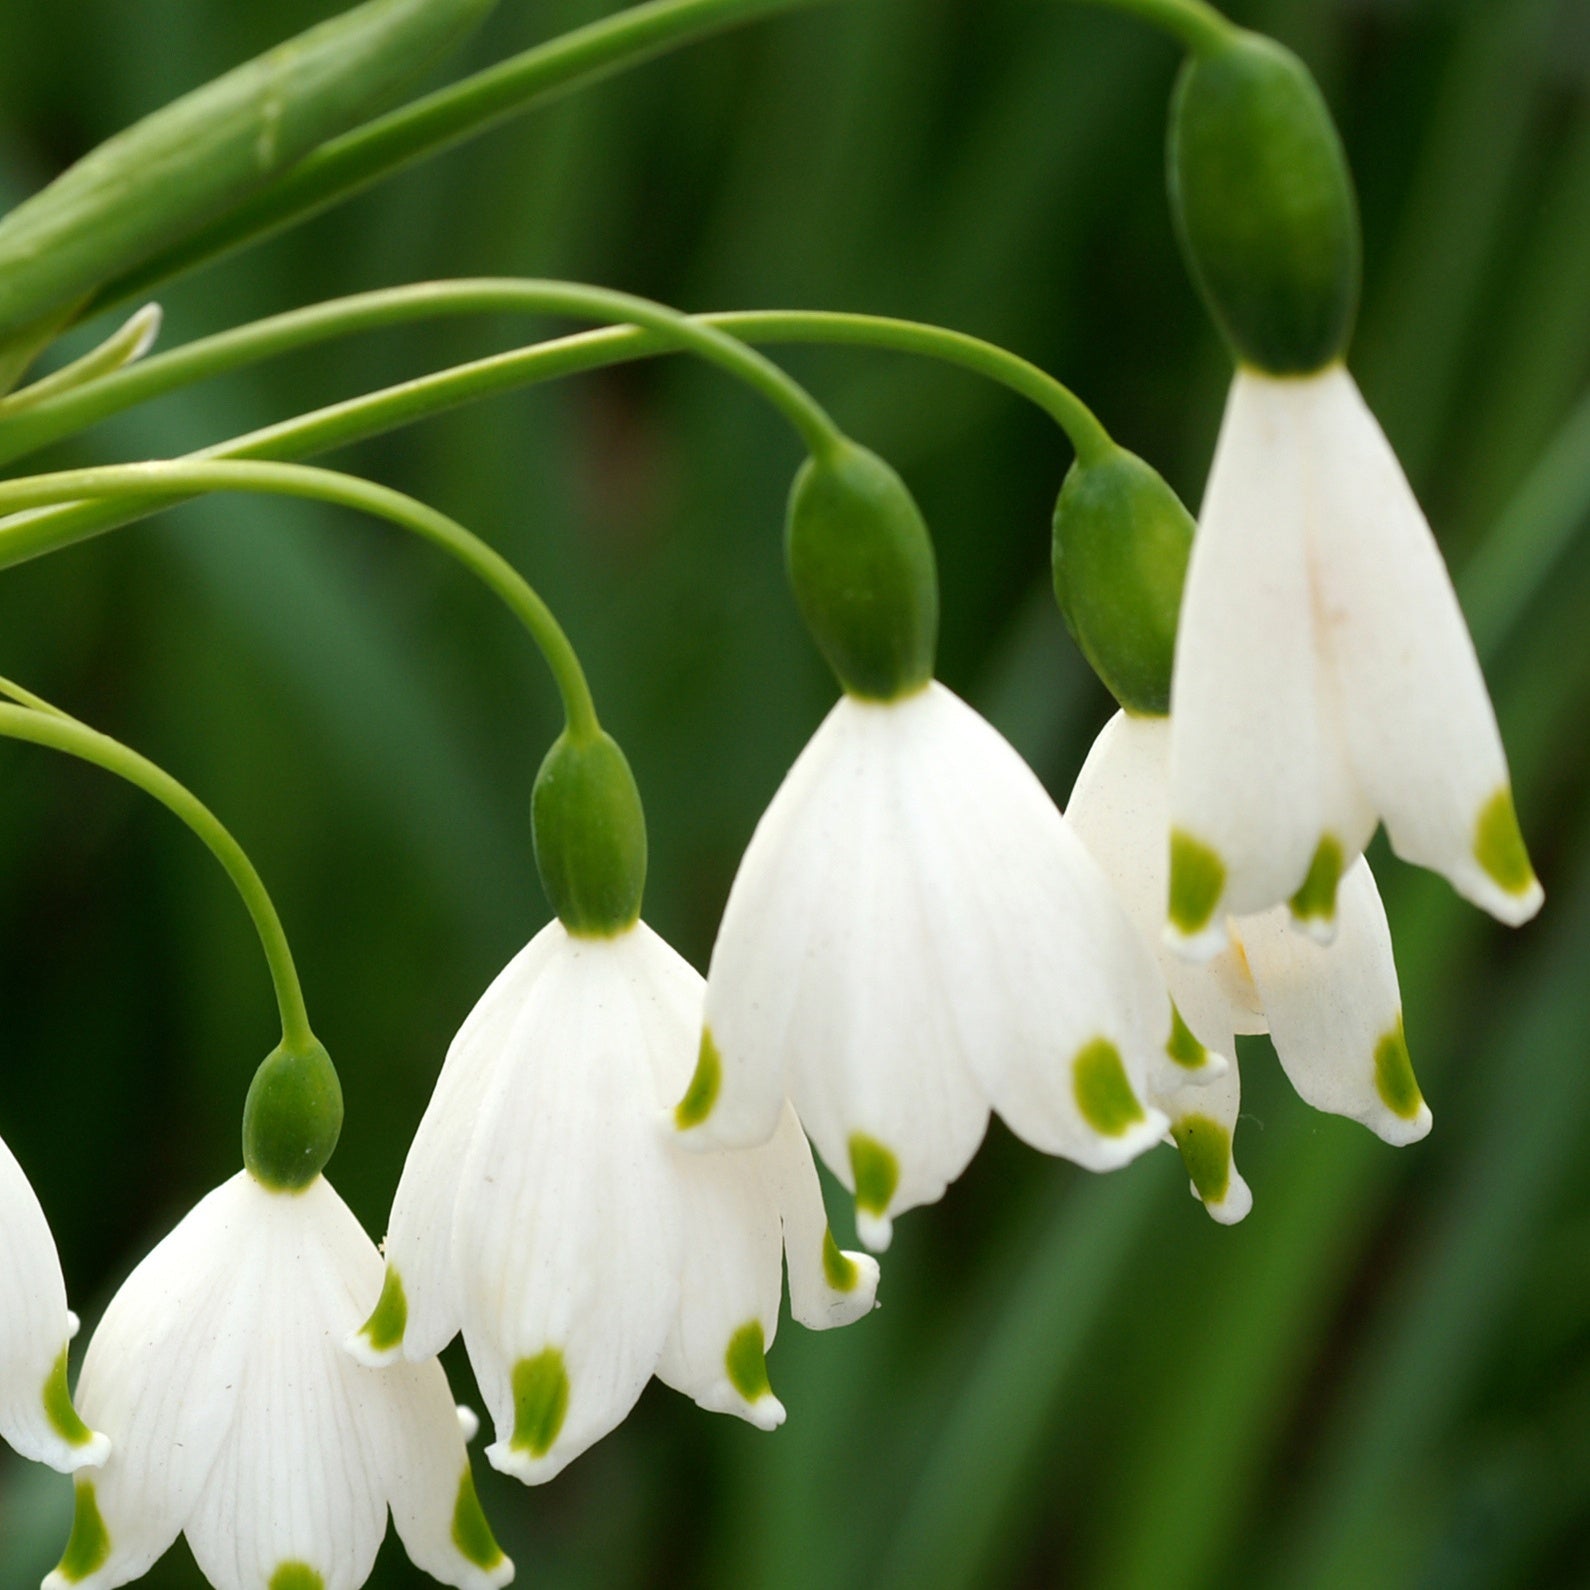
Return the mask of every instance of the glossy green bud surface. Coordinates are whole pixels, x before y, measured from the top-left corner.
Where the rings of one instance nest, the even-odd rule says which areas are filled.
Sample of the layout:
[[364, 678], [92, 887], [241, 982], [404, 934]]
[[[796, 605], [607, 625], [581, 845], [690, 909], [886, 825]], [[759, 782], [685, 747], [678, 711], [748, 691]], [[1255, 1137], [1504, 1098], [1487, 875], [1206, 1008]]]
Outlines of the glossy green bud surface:
[[575, 738], [566, 731], [553, 743], [538, 773], [532, 797], [532, 825], [537, 866], [550, 903], [566, 930], [577, 935], [607, 938], [631, 927], [639, 917], [647, 868], [647, 842], [644, 814], [635, 780], [621, 748], [604, 732]]
[[1079, 459], [1067, 474], [1055, 511], [1053, 530], [1053, 574], [1056, 597], [1070, 631], [1086, 658], [1123, 707], [1138, 714], [1163, 715], [1169, 712], [1171, 674], [1181, 595], [1195, 526], [1191, 515], [1157, 472], [1135, 455], [1118, 447], [1086, 463]]
[[859, 697], [887, 701], [912, 692], [932, 679], [938, 622], [938, 587], [932, 540], [906, 484], [886, 462], [865, 448], [847, 442], [825, 457], [809, 459], [795, 478], [785, 531], [788, 572], [805, 624], [845, 690]]
[[1273, 375], [1310, 374], [1342, 356], [1351, 334], [1360, 286], [1361, 250], [1356, 199], [1342, 146], [1328, 109], [1308, 69], [1296, 56], [1268, 38], [1235, 30], [1229, 42], [1192, 56], [1183, 69], [1172, 103], [1169, 145], [1170, 194], [1177, 227], [1193, 275], [1238, 360]]
[[278, 1191], [298, 1191], [313, 1182], [333, 1155], [343, 1123], [343, 1099], [339, 1079], [325, 1048], [313, 1041], [290, 1051], [284, 1044], [273, 1051], [259, 1067], [248, 1092], [243, 1121], [243, 1148], [245, 1164], [257, 1180]]

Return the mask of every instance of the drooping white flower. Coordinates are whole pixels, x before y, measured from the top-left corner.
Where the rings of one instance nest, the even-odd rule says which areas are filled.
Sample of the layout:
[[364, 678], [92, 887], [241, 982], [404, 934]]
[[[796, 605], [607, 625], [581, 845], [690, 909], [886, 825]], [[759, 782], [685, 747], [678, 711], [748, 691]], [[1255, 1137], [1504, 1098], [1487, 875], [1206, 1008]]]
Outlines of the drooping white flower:
[[[687, 1138], [730, 1145], [763, 1141], [776, 1126], [787, 1093], [822, 1156], [855, 1196], [862, 1239], [877, 1249], [888, 1244], [893, 1214], [938, 1199], [976, 1151], [992, 1108], [1028, 1143], [1100, 1172], [1121, 1166], [1161, 1139], [1167, 1120], [1143, 1100], [1149, 1087], [1179, 1073], [1166, 986], [1106, 880], [1029, 768], [989, 724], [941, 684], [884, 703], [844, 696], [801, 754], [757, 827], [732, 889], [709, 969], [705, 1023], [696, 1078], [677, 1115]], [[1219, 1060], [1184, 1054], [1206, 1080], [1219, 1073]]]
[[1297, 917], [1323, 941], [1330, 937], [1334, 886], [1383, 820], [1398, 855], [1444, 874], [1458, 891], [1506, 923], [1518, 924], [1536, 913], [1543, 898], [1519, 832], [1498, 728], [1471, 640], [1435, 541], [1389, 445], [1345, 368], [1338, 363], [1308, 377], [1277, 379], [1239, 368], [1229, 400], [1188, 571], [1172, 684], [1170, 931], [1186, 954], [1213, 955], [1222, 945], [1221, 922], [1292, 900]]
[[785, 1415], [768, 1382], [764, 1354], [776, 1331], [786, 1254], [792, 1315], [811, 1329], [846, 1324], [871, 1310], [879, 1276], [872, 1258], [841, 1252], [830, 1236], [810, 1150], [792, 1111], [784, 1109], [769, 1144], [750, 1152], [695, 1156], [675, 1143], [662, 1110], [688, 1082], [701, 1022], [703, 980], [642, 922], [611, 937], [576, 936], [554, 921], [492, 983], [456, 1037], [404, 1168], [386, 1242], [387, 1280], [381, 1303], [348, 1347], [373, 1365], [432, 1356], [461, 1329], [498, 1437], [486, 1454], [495, 1466], [530, 1483], [543, 1482], [623, 1420], [653, 1374], [705, 1406], [772, 1429]]
[[383, 1270], [374, 1245], [323, 1176], [298, 1193], [271, 1192], [245, 1170], [206, 1196], [136, 1269], [114, 1298], [88, 1348], [78, 1397], [115, 1442], [112, 1458], [94, 1478], [78, 1478], [76, 1522], [62, 1562], [45, 1582], [45, 1590], [106, 1590], [142, 1576], [183, 1532], [201, 1570], [216, 1590], [357, 1590], [371, 1572], [390, 1514], [412, 1561], [425, 1572], [460, 1590], [492, 1590], [514, 1576], [478, 1505], [460, 1423], [443, 1370], [434, 1360], [378, 1375], [347, 1358], [340, 1343], [377, 1299]]
[[102, 1464], [110, 1447], [104, 1436], [92, 1432], [74, 1410], [67, 1385], [67, 1344], [77, 1331], [77, 1319], [69, 1311], [59, 1257], [43, 1211], [22, 1169], [4, 1142], [0, 1139], [0, 1436], [23, 1456], [68, 1473]]
[[[1328, 946], [1295, 929], [1284, 904], [1254, 915], [1222, 920], [1225, 948], [1205, 962], [1189, 962], [1166, 947], [1160, 930], [1166, 913], [1168, 797], [1173, 721], [1122, 712], [1101, 731], [1076, 781], [1068, 810], [1072, 825], [1111, 879], [1145, 942], [1154, 947], [1178, 1010], [1196, 1037], [1212, 1049], [1234, 1056], [1234, 1036], [1269, 1032], [1283, 1067], [1301, 1097], [1316, 1108], [1359, 1120], [1391, 1145], [1412, 1143], [1429, 1133], [1432, 1119], [1409, 1064], [1389, 928], [1371, 872], [1361, 855], [1348, 869], [1337, 892], [1336, 937]], [[1240, 1097], [1235, 1061], [1225, 1075], [1204, 1089], [1182, 1086], [1153, 1094], [1194, 1176], [1194, 1188], [1216, 1219], [1229, 1223], [1245, 1216], [1252, 1198], [1231, 1158]]]

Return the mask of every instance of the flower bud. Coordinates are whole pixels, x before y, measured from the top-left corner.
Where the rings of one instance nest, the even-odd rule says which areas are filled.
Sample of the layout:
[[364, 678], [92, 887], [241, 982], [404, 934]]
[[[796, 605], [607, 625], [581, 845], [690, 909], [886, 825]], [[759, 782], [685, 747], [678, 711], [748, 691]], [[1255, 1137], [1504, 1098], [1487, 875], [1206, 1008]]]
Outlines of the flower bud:
[[1159, 474], [1134, 454], [1117, 447], [1086, 462], [1079, 458], [1066, 476], [1055, 511], [1053, 527], [1053, 575], [1056, 597], [1069, 629], [1086, 658], [1123, 707], [1140, 715], [1167, 715], [1180, 599], [1194, 531], [1194, 520]]
[[315, 1181], [334, 1152], [343, 1123], [343, 1097], [337, 1073], [325, 1048], [315, 1041], [289, 1049], [285, 1043], [272, 1052], [260, 1066], [249, 1089], [243, 1118], [243, 1148], [245, 1164], [257, 1180], [276, 1191], [299, 1191]]
[[830, 454], [809, 459], [794, 480], [785, 531], [787, 563], [798, 606], [809, 631], [845, 690], [854, 696], [885, 701], [913, 693], [932, 678], [937, 639], [938, 591], [934, 555], [929, 533], [908, 488], [888, 464], [868, 450], [847, 441]]
[[537, 868], [551, 904], [566, 929], [576, 936], [611, 937], [631, 927], [639, 917], [646, 873], [647, 845], [644, 815], [636, 783], [622, 749], [604, 732], [575, 737], [566, 730], [552, 745], [537, 776], [532, 797], [532, 825]]
[[1239, 360], [1274, 376], [1318, 371], [1342, 355], [1351, 334], [1360, 283], [1360, 239], [1355, 195], [1342, 146], [1327, 107], [1308, 69], [1295, 55], [1263, 36], [1234, 30], [1229, 41], [1193, 55], [1184, 67], [1173, 99], [1168, 153], [1171, 200], [1185, 254], [1206, 301]]

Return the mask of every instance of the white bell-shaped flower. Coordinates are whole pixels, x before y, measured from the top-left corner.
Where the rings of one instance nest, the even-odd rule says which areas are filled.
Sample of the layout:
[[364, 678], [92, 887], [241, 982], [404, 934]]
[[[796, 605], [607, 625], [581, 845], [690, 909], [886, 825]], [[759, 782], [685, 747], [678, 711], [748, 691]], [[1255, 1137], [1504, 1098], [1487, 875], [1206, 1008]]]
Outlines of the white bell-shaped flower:
[[380, 1375], [353, 1362], [340, 1345], [381, 1292], [382, 1266], [374, 1245], [323, 1176], [298, 1193], [271, 1192], [245, 1170], [204, 1198], [136, 1269], [114, 1298], [90, 1343], [79, 1386], [80, 1401], [113, 1437], [113, 1457], [98, 1474], [78, 1479], [76, 1518], [69, 1545], [44, 1590], [108, 1590], [145, 1574], [181, 1532], [215, 1590], [357, 1590], [370, 1573], [391, 1516], [412, 1561], [425, 1572], [460, 1590], [487, 1590], [510, 1582], [514, 1569], [492, 1537], [476, 1496], [460, 1423], [443, 1370], [434, 1359]]
[[[1220, 922], [1225, 948], [1205, 962], [1188, 962], [1165, 946], [1161, 932], [1169, 886], [1166, 843], [1173, 720], [1118, 713], [1099, 735], [1076, 781], [1068, 810], [1072, 825], [1111, 879], [1146, 944], [1154, 947], [1178, 1010], [1198, 1041], [1224, 1054], [1235, 1055], [1234, 1036], [1269, 1032], [1283, 1067], [1300, 1096], [1314, 1107], [1360, 1121], [1390, 1144], [1403, 1146], [1427, 1135], [1432, 1119], [1410, 1067], [1389, 929], [1372, 874], [1361, 855], [1349, 867], [1337, 892], [1335, 938], [1326, 946], [1296, 928], [1287, 905]], [[1230, 1224], [1246, 1215], [1252, 1198], [1231, 1157], [1240, 1097], [1235, 1061], [1226, 1073], [1207, 1088], [1178, 1087], [1154, 1094], [1193, 1176], [1195, 1191], [1215, 1218]]]
[[1383, 819], [1394, 851], [1409, 861], [1439, 871], [1464, 895], [1506, 923], [1518, 924], [1536, 913], [1543, 898], [1519, 831], [1500, 736], [1474, 648], [1436, 543], [1389, 445], [1344, 366], [1336, 364], [1308, 377], [1277, 379], [1240, 368], [1232, 388], [1187, 574], [1172, 685], [1169, 932], [1185, 954], [1210, 955], [1221, 949], [1223, 921], [1286, 902], [1323, 943], [1333, 931], [1335, 887]]
[[67, 1389], [67, 1345], [77, 1330], [77, 1320], [69, 1310], [59, 1258], [45, 1216], [31, 1185], [4, 1141], [0, 1139], [0, 1436], [23, 1456], [68, 1473], [103, 1463], [110, 1447], [106, 1439], [90, 1430], [76, 1413]]
[[461, 1330], [498, 1438], [486, 1454], [495, 1466], [530, 1483], [545, 1481], [625, 1418], [653, 1374], [710, 1410], [735, 1413], [765, 1429], [781, 1424], [785, 1411], [770, 1390], [764, 1354], [776, 1331], [786, 1254], [792, 1314], [811, 1329], [846, 1324], [871, 1310], [879, 1276], [870, 1256], [842, 1253], [830, 1236], [811, 1153], [792, 1111], [784, 1109], [770, 1143], [752, 1152], [698, 1156], [680, 1151], [663, 1112], [688, 1081], [701, 1023], [703, 979], [642, 922], [611, 937], [575, 936], [553, 921], [496, 978], [455, 1039], [409, 1155], [391, 1213], [384, 1296], [348, 1349], [369, 1365], [429, 1358]]
[[[985, 720], [940, 684], [885, 703], [842, 697], [799, 757], [758, 826], [738, 871], [712, 956], [698, 1073], [676, 1116], [688, 1140], [737, 1146], [766, 1140], [789, 1097], [822, 1157], [855, 1195], [861, 1238], [875, 1249], [888, 1244], [893, 1214], [938, 1199], [980, 1145], [992, 1107], [1028, 1143], [1100, 1172], [1122, 1166], [1161, 1139], [1167, 1119], [1144, 1100], [1149, 1088], [1182, 1071], [1165, 984], [1103, 875], [1022, 758]], [[1223, 1063], [1201, 1052], [1180, 1057], [1211, 1078]]]

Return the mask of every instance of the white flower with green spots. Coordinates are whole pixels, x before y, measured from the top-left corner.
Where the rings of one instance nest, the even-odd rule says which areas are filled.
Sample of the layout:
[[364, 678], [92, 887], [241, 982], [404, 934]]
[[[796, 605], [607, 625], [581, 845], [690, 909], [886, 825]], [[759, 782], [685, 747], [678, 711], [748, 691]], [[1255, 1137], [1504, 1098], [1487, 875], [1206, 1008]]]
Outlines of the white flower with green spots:
[[769, 1144], [752, 1152], [696, 1156], [678, 1148], [663, 1108], [688, 1082], [701, 1022], [702, 978], [642, 922], [611, 937], [574, 936], [554, 921], [513, 960], [482, 997], [456, 1038], [410, 1152], [391, 1213], [384, 1296], [348, 1349], [372, 1366], [430, 1357], [461, 1330], [498, 1437], [486, 1454], [496, 1467], [529, 1483], [544, 1482], [624, 1419], [653, 1374], [712, 1411], [732, 1412], [767, 1430], [783, 1422], [784, 1409], [770, 1389], [764, 1354], [776, 1330], [787, 1255], [791, 1313], [811, 1329], [847, 1324], [872, 1310], [879, 1274], [871, 1257], [842, 1253], [829, 1234], [815, 1167], [794, 1113], [784, 1109]]
[[1531, 918], [1543, 900], [1516, 820], [1503, 748], [1476, 654], [1436, 543], [1389, 445], [1345, 368], [1338, 364], [1304, 378], [1277, 379], [1240, 369], [1232, 388], [1188, 570], [1171, 689], [1169, 935], [1195, 959], [1222, 949], [1225, 921], [1289, 902], [1299, 923], [1325, 943], [1335, 927], [1335, 887], [1383, 819], [1394, 851], [1409, 861], [1442, 872], [1459, 892], [1509, 925]]
[[104, 1463], [109, 1447], [105, 1438], [91, 1431], [74, 1411], [67, 1385], [67, 1345], [78, 1329], [76, 1318], [70, 1313], [59, 1258], [45, 1216], [31, 1185], [4, 1141], [0, 1139], [0, 1436], [23, 1456], [69, 1473]]
[[299, 1193], [271, 1192], [245, 1170], [204, 1198], [136, 1269], [114, 1298], [88, 1348], [78, 1398], [114, 1440], [113, 1456], [93, 1478], [78, 1476], [75, 1525], [61, 1563], [45, 1582], [45, 1590], [108, 1590], [144, 1575], [183, 1532], [200, 1569], [216, 1590], [355, 1590], [366, 1581], [386, 1532], [388, 1510], [413, 1563], [443, 1583], [464, 1590], [492, 1590], [511, 1581], [514, 1567], [497, 1546], [477, 1501], [460, 1421], [442, 1368], [433, 1360], [381, 1375], [357, 1365], [341, 1349], [343, 1339], [376, 1301], [383, 1270], [373, 1243], [323, 1176]]
[[[1171, 1009], [1161, 977], [1102, 874], [1027, 765], [984, 719], [935, 682], [889, 703], [843, 697], [799, 757], [757, 828], [734, 883], [712, 958], [697, 1077], [676, 1114], [687, 1141], [741, 1146], [768, 1138], [789, 1096], [821, 1155], [855, 1196], [861, 1238], [874, 1249], [888, 1245], [893, 1215], [939, 1198], [977, 1150], [993, 1108], [1026, 1142], [1100, 1172], [1123, 1165], [1160, 1140], [1168, 1123], [1144, 1098], [1157, 1079], [1175, 1070]], [[1206, 1079], [1222, 1069], [1217, 1057], [1197, 1057]]]
[[[1190, 962], [1168, 949], [1161, 932], [1169, 889], [1166, 840], [1173, 720], [1120, 713], [1100, 733], [1078, 777], [1067, 812], [1074, 828], [1108, 874], [1146, 944], [1156, 947], [1168, 986], [1187, 1026], [1202, 1044], [1233, 1057], [1235, 1035], [1270, 1033], [1283, 1067], [1300, 1096], [1315, 1108], [1357, 1119], [1393, 1146], [1415, 1142], [1429, 1132], [1432, 1119], [1412, 1072], [1404, 1035], [1399, 987], [1385, 914], [1368, 863], [1360, 856], [1349, 866], [1336, 893], [1336, 935], [1328, 946], [1294, 929], [1285, 904], [1251, 916], [1221, 919], [1223, 950], [1204, 962]], [[1175, 1086], [1151, 1096], [1167, 1116], [1199, 1197], [1217, 1221], [1236, 1222], [1251, 1208], [1251, 1193], [1233, 1163], [1232, 1146], [1240, 1099], [1236, 1062], [1209, 1087]]]

